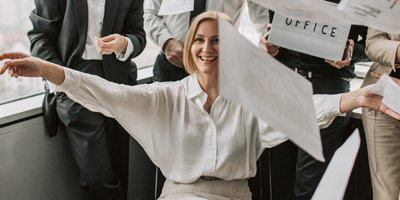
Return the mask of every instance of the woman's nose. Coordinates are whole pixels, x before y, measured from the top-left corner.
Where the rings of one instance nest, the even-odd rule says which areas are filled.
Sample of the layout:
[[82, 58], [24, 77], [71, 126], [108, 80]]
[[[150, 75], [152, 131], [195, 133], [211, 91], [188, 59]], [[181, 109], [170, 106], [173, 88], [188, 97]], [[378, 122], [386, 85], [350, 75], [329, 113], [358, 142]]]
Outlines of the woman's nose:
[[207, 52], [211, 51], [212, 46], [211, 46], [210, 42], [205, 42], [202, 48], [203, 53], [204, 52]]

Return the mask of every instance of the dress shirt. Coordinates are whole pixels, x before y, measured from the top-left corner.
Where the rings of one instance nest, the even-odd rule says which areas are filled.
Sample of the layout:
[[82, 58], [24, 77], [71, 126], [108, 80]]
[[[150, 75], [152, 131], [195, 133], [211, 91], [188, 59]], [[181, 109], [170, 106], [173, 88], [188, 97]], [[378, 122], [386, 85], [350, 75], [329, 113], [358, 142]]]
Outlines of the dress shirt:
[[[85, 49], [81, 57], [86, 60], [102, 60], [102, 55], [97, 52], [95, 44], [95, 37], [101, 38], [101, 33], [103, 22], [105, 10], [105, 6], [106, 0], [87, 0], [88, 8], [88, 25]], [[132, 53], [134, 49], [133, 45], [129, 38], [125, 37], [128, 42], [128, 44], [126, 52], [122, 52], [121, 50], [116, 50], [115, 53], [117, 58], [121, 61], [126, 61]]]
[[[180, 81], [172, 82], [155, 83], [147, 85], [127, 86], [109, 82], [99, 77], [65, 68], [65, 81], [57, 87], [57, 91], [65, 92], [70, 98], [92, 111], [100, 112], [106, 116], [114, 118], [140, 143], [153, 162], [159, 167], [166, 178], [173, 182], [186, 183], [193, 183], [202, 176], [214, 176], [228, 181], [247, 179], [256, 175], [256, 162], [265, 148], [271, 148], [287, 140], [287, 137], [241, 107], [220, 96], [215, 101], [209, 114], [204, 110], [203, 106], [208, 96], [201, 88], [196, 74], [187, 77]], [[332, 121], [334, 117], [340, 114], [339, 107], [340, 95], [316, 95], [314, 99], [319, 126], [324, 126]]]
[[[162, 1], [163, 0], [144, 0], [144, 28], [149, 38], [162, 49], [165, 43], [168, 39], [175, 38], [184, 44], [189, 27], [190, 12], [183, 13], [174, 15], [158, 16], [158, 14]], [[226, 13], [233, 21], [235, 27], [238, 28], [240, 21], [240, 17], [245, 3], [246, 1], [249, 9], [249, 15], [251, 20], [255, 25], [258, 32], [262, 35], [267, 32], [266, 27], [269, 21], [268, 10], [261, 6], [248, 0], [206, 0], [206, 11], [217, 11]]]

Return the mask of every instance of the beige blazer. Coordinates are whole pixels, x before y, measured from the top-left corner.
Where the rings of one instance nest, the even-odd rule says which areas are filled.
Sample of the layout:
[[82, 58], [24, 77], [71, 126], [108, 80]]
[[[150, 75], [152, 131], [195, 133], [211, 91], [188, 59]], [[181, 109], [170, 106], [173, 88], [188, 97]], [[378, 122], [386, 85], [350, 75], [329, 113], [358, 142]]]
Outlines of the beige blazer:
[[400, 68], [396, 68], [396, 66], [400, 67], [398, 63], [396, 65], [395, 61], [397, 49], [400, 44], [400, 34], [389, 34], [369, 27], [366, 42], [366, 55], [373, 61], [374, 61], [365, 77], [365, 78], [361, 87], [376, 83], [378, 79], [376, 79], [370, 75], [371, 72], [383, 74], [389, 74], [393, 70], [400, 70]]

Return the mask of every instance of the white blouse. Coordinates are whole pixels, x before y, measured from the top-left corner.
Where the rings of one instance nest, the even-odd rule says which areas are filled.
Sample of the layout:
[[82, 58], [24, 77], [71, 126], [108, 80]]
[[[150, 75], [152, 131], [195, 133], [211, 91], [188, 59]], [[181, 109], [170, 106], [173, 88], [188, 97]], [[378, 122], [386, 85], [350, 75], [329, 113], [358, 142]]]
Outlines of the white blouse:
[[[164, 176], [171, 181], [182, 183], [193, 183], [201, 176], [212, 176], [227, 180], [246, 179], [256, 175], [256, 162], [265, 148], [273, 147], [287, 140], [285, 135], [275, 130], [249, 112], [245, 111], [242, 107], [231, 102], [220, 96], [216, 99], [209, 114], [202, 108], [208, 96], [200, 87], [196, 74], [177, 82], [157, 83], [133, 86], [121, 85], [107, 81], [99, 77], [64, 68], [66, 77], [65, 81], [56, 90], [65, 92], [70, 98], [91, 110], [116, 119], [142, 146], [150, 158], [161, 170]], [[340, 95], [319, 95], [314, 97], [318, 119], [320, 126], [329, 124], [335, 116], [340, 115], [339, 108]]]

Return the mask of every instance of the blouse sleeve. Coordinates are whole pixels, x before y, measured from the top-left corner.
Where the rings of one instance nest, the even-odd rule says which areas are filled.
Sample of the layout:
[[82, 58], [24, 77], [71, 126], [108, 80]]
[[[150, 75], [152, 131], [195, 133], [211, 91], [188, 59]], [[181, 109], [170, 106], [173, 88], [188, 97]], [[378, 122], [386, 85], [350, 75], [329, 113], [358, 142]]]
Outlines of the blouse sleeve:
[[108, 117], [115, 118], [131, 136], [135, 138], [145, 149], [151, 158], [154, 158], [153, 143], [152, 139], [154, 136], [148, 134], [153, 134], [155, 126], [162, 124], [162, 119], [159, 119], [161, 115], [155, 114], [161, 112], [165, 113], [169, 106], [165, 104], [168, 101], [159, 101], [166, 98], [159, 98], [163, 93], [162, 91], [164, 87], [160, 87], [161, 84], [144, 85], [132, 86], [122, 85], [110, 82], [97, 76], [79, 72], [68, 68], [64, 68], [66, 79], [61, 85], [56, 88], [58, 92], [64, 92], [74, 101], [94, 112], [100, 112]]
[[340, 102], [341, 94], [337, 94], [335, 95], [313, 95], [313, 99], [316, 112], [316, 115], [319, 127], [321, 129], [327, 128], [333, 121], [337, 116], [343, 116], [346, 114], [340, 112], [340, 108], [339, 106]]

